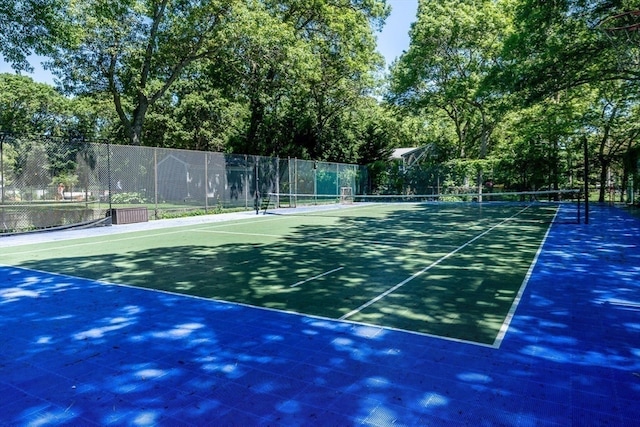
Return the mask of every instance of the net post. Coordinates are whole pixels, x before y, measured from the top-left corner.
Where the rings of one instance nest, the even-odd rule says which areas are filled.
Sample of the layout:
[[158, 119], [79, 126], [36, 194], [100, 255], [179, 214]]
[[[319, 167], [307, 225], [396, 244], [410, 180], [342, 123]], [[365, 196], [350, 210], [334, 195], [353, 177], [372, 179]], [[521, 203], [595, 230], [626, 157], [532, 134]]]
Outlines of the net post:
[[289, 193], [288, 197], [289, 203], [289, 207], [291, 207], [292, 203], [292, 194], [293, 190], [292, 179], [292, 173], [293, 171], [291, 165], [291, 158], [292, 157], [288, 156], [288, 164], [287, 162], [288, 176], [289, 181], [288, 183]]
[[[263, 197], [262, 201], [262, 205], [261, 207], [263, 211], [263, 215], [267, 215], [267, 211], [270, 205], [271, 197], [274, 196], [275, 196], [277, 200], [279, 198], [279, 194], [268, 193], [266, 202], [265, 202]], [[278, 206], [275, 207], [278, 208]]]
[[245, 197], [245, 208], [248, 209], [249, 207], [248, 201], [249, 197], [250, 189], [250, 183], [249, 172], [248, 161], [248, 157], [245, 153], [244, 158], [244, 167], [245, 189], [244, 193]]
[[577, 195], [578, 200], [577, 201], [577, 224], [581, 224], [581, 192], [578, 192]]
[[584, 223], [589, 225], [589, 185], [588, 181], [589, 173], [589, 167], [588, 163], [589, 161], [588, 144], [587, 137], [583, 136], [584, 163], [584, 179], [585, 201], [585, 218]]
[[318, 164], [317, 161], [314, 161], [313, 166], [314, 186], [313, 192], [314, 194], [314, 205], [317, 205], [317, 168]]

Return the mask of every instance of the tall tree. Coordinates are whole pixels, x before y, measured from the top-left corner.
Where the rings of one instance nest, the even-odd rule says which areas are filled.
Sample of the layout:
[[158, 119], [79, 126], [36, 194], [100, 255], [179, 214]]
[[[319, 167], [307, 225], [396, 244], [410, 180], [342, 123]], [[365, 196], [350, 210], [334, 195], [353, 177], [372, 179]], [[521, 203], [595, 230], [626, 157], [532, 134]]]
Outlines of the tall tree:
[[[312, 76], [309, 87], [308, 105], [313, 113], [313, 125], [310, 151], [311, 157], [329, 160], [344, 161], [343, 149], [334, 143], [341, 140], [335, 137], [335, 132], [340, 128], [343, 118], [343, 112], [357, 107], [362, 98], [370, 95], [374, 82], [372, 73], [383, 65], [382, 59], [375, 51], [375, 40], [372, 30], [379, 27], [390, 11], [379, 1], [358, 2], [333, 0], [327, 2], [331, 13], [321, 20], [307, 20], [300, 30], [309, 40], [320, 61], [318, 71]], [[310, 16], [316, 15], [311, 8]], [[349, 143], [343, 140], [341, 144]]]
[[[640, 127], [637, 122], [638, 95], [630, 87], [629, 83], [614, 82], [605, 85], [601, 85], [594, 95], [592, 110], [594, 117], [592, 121], [593, 125], [592, 137], [595, 148], [595, 158], [599, 167], [599, 180], [600, 185], [598, 201], [605, 202], [606, 192], [616, 185], [616, 177], [623, 181], [623, 177], [628, 171], [624, 172], [624, 156], [635, 147], [640, 147]], [[615, 177], [618, 173], [622, 176]]]
[[515, 12], [515, 30], [506, 45], [503, 82], [529, 101], [533, 102], [560, 91], [581, 85], [609, 80], [624, 80], [637, 81], [640, 77], [640, 63], [624, 60], [638, 54], [638, 37], [630, 43], [624, 30], [616, 32], [606, 31], [616, 25], [611, 19], [620, 13], [632, 10], [640, 10], [640, 0], [573, 0], [542, 2], [535, 0], [518, 0]]
[[[637, 100], [632, 103], [637, 104], [638, 83], [640, 76], [640, 0], [574, 0], [543, 2], [532, 0], [518, 0], [514, 22], [515, 31], [505, 46], [501, 81], [529, 105], [554, 98], [557, 94], [584, 86], [588, 92], [601, 93], [609, 92], [609, 96], [600, 96], [592, 105], [592, 112], [574, 132], [590, 137], [593, 143], [589, 155], [597, 159], [600, 167], [599, 181], [602, 189], [606, 186], [606, 172], [614, 157], [607, 154], [610, 148], [619, 144], [613, 142], [612, 135], [623, 133], [629, 137], [633, 136], [633, 118], [627, 113], [622, 114], [621, 106], [628, 102], [618, 96], [611, 99], [610, 87], [623, 84], [627, 95]], [[630, 139], [625, 137], [627, 158], [635, 152], [636, 136]], [[631, 173], [628, 166], [632, 163], [625, 162], [624, 175]], [[602, 190], [599, 198], [603, 200]]]
[[247, 112], [246, 103], [237, 100], [231, 95], [225, 92], [220, 83], [211, 79], [201, 73], [190, 71], [186, 78], [180, 80], [151, 108], [147, 116], [143, 139], [147, 141], [153, 141], [156, 145], [166, 147], [210, 151], [227, 151], [229, 141], [244, 133], [247, 119]]
[[[357, 104], [364, 95], [373, 88], [372, 72], [382, 65], [381, 57], [375, 53], [375, 40], [373, 32], [388, 15], [389, 9], [382, 0], [355, 1], [351, 0], [272, 0], [263, 2], [264, 10], [275, 23], [271, 27], [263, 25], [238, 40], [233, 70], [239, 73], [249, 105], [250, 120], [245, 139], [236, 141], [235, 148], [241, 151], [340, 160], [340, 151], [331, 146], [332, 138], [344, 123], [342, 112]], [[258, 22], [263, 23], [269, 19], [262, 17]]]
[[106, 2], [99, 0], [88, 0], [80, 2], [72, 2], [69, 11], [69, 17], [75, 29], [72, 42], [65, 44], [58, 49], [49, 65], [55, 74], [60, 78], [67, 93], [78, 94], [107, 92], [112, 97], [115, 108], [126, 136], [133, 145], [140, 145], [145, 117], [150, 107], [157, 102], [180, 77], [188, 65], [198, 62], [215, 60], [228, 35], [225, 31], [226, 25], [241, 2], [232, 0], [171, 1], [167, 0], [128, 0], [117, 2]]
[[66, 24], [66, 0], [3, 0], [0, 4], [0, 55], [18, 71], [29, 71], [33, 70], [27, 58], [31, 53], [42, 54], [50, 54], [61, 41], [69, 34]]
[[56, 134], [60, 132], [69, 116], [69, 107], [70, 101], [64, 97], [49, 85], [35, 82], [29, 77], [3, 73], [0, 77], [0, 131], [17, 134], [33, 134], [37, 133]]
[[496, 154], [499, 158], [495, 174], [499, 181], [509, 187], [521, 190], [557, 189], [576, 186], [578, 160], [583, 156], [576, 156], [577, 149], [582, 153], [582, 148], [575, 146], [575, 135], [578, 129], [584, 128], [591, 120], [590, 108], [591, 92], [586, 88], [579, 90], [566, 91], [527, 107], [515, 108], [507, 114], [498, 129], [498, 145]]
[[225, 60], [221, 66], [212, 67], [210, 76], [223, 85], [223, 89], [231, 96], [244, 100], [248, 109], [248, 121], [245, 134], [233, 140], [233, 150], [254, 154], [282, 154], [281, 121], [291, 106], [291, 101], [305, 86], [305, 75], [314, 67], [316, 60], [307, 43], [297, 36], [295, 29], [279, 15], [281, 5], [272, 6], [270, 2], [255, 2], [251, 9], [247, 9], [234, 23], [238, 37], [231, 40], [225, 52]]
[[[499, 61], [503, 43], [510, 30], [510, 16], [507, 12], [508, 1], [478, 0], [471, 1], [453, 0], [420, 0], [417, 21], [412, 27], [410, 48], [393, 67], [390, 100], [416, 110], [433, 111], [439, 110], [445, 113], [454, 129], [457, 140], [455, 157], [484, 159], [489, 152], [489, 144], [492, 133], [501, 116], [501, 103], [503, 99], [486, 83], [494, 67]], [[478, 183], [482, 183], [482, 174], [479, 170]]]

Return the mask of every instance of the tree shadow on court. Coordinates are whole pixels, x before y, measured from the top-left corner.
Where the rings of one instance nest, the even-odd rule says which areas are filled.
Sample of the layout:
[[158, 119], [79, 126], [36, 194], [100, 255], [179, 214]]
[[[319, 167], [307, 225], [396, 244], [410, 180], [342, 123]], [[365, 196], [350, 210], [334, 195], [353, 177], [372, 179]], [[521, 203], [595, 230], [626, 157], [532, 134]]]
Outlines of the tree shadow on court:
[[[492, 209], [461, 209], [435, 205], [409, 209], [392, 209], [379, 215], [334, 218], [323, 225], [301, 221], [280, 239], [274, 242], [216, 244], [194, 235], [193, 244], [177, 245], [169, 240], [159, 247], [136, 247], [134, 241], [128, 250], [109, 251], [83, 256], [51, 255], [41, 260], [27, 260], [20, 266], [43, 271], [49, 271], [121, 284], [136, 286], [337, 319], [348, 315], [348, 320], [489, 344], [493, 343], [531, 264], [547, 226], [543, 224], [505, 225], [473, 241], [488, 229], [518, 211], [511, 207], [497, 206]], [[251, 223], [247, 223], [247, 233], [251, 233]]]
[[[9, 273], [12, 287], [2, 288], [2, 349], [3, 420], [16, 424], [76, 425], [85, 423], [150, 425], [209, 424], [213, 422], [251, 424], [322, 424], [341, 425], [389, 416], [408, 424], [459, 416], [454, 409], [449, 416], [445, 409], [462, 408], [463, 394], [453, 396], [440, 385], [430, 386], [424, 391], [417, 380], [405, 376], [410, 361], [419, 359], [426, 347], [411, 343], [403, 334], [365, 326], [340, 323], [235, 305], [102, 284], [84, 280], [35, 272], [14, 270]], [[420, 381], [435, 382], [439, 377], [423, 377], [420, 372]], [[479, 408], [473, 405], [466, 405], [465, 414]], [[26, 321], [30, 328], [19, 328]]]
[[530, 365], [530, 369], [522, 370], [510, 369], [532, 395], [561, 398], [571, 392], [573, 424], [601, 425], [609, 424], [628, 425], [636, 423], [633, 407], [640, 396], [638, 377], [640, 344], [636, 338], [640, 329], [637, 321], [640, 305], [640, 222], [619, 209], [595, 205], [591, 212], [592, 224], [578, 227], [566, 227], [550, 233], [529, 285], [501, 348], [503, 359], [518, 365]]
[[[596, 424], [633, 425], [639, 393], [637, 385], [637, 310], [632, 303], [640, 301], [638, 221], [611, 232], [615, 237], [599, 231], [590, 237], [589, 230], [566, 229], [552, 234], [502, 347], [497, 349], [409, 334], [377, 327], [324, 320], [316, 318], [118, 286], [30, 271], [1, 268], [0, 366], [3, 400], [0, 406], [5, 421], [17, 425], [36, 424], [63, 425], [84, 423], [158, 425], [229, 423], [248, 424], [380, 424], [433, 425], [472, 424], [480, 419], [489, 424]], [[66, 266], [70, 268], [82, 261], [131, 281], [153, 278], [161, 283], [171, 283], [159, 273], [149, 272], [157, 252], [145, 250], [143, 263], [109, 270], [93, 257], [76, 258]], [[478, 300], [490, 302], [491, 285], [477, 283]], [[267, 249], [248, 245], [237, 252], [262, 256]], [[449, 267], [437, 275], [459, 276], [460, 268]], [[389, 228], [379, 232], [389, 239], [395, 233]], [[133, 263], [133, 256], [110, 260]], [[253, 274], [241, 272], [239, 279], [253, 279]], [[199, 260], [211, 248], [202, 246]], [[186, 247], [178, 252], [187, 262]], [[394, 262], [389, 260], [383, 267], [391, 270]], [[285, 248], [282, 263], [290, 261]], [[189, 275], [182, 285], [196, 281]]]

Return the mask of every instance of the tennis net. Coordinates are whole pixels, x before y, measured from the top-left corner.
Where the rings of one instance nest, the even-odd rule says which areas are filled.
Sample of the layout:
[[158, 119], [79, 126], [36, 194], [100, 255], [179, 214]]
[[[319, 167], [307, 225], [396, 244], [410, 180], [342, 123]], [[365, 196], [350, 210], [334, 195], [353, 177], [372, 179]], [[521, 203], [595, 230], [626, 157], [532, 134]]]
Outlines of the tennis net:
[[263, 213], [276, 213], [279, 208], [292, 208], [327, 207], [343, 205], [348, 206], [360, 206], [378, 204], [411, 204], [465, 206], [482, 206], [503, 204], [522, 208], [537, 207], [543, 209], [555, 209], [560, 206], [564, 206], [565, 216], [559, 220], [563, 222], [580, 223], [582, 207], [582, 198], [579, 190], [544, 190], [540, 191], [510, 192], [491, 192], [481, 193], [464, 192], [440, 194], [397, 194], [393, 195], [353, 194], [349, 191], [342, 191], [338, 194], [306, 194], [268, 193], [268, 203], [262, 203]]

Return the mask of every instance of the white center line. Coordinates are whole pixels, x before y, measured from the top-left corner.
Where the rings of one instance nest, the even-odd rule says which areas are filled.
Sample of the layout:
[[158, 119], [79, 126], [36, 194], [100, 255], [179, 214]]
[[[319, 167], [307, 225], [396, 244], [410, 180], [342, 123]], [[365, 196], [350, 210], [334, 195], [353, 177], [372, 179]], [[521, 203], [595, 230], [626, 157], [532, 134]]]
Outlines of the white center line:
[[307, 282], [317, 279], [335, 272], [343, 269], [345, 267], [339, 267], [334, 269], [315, 276], [298, 282], [294, 284], [290, 285], [291, 288], [296, 287]]

